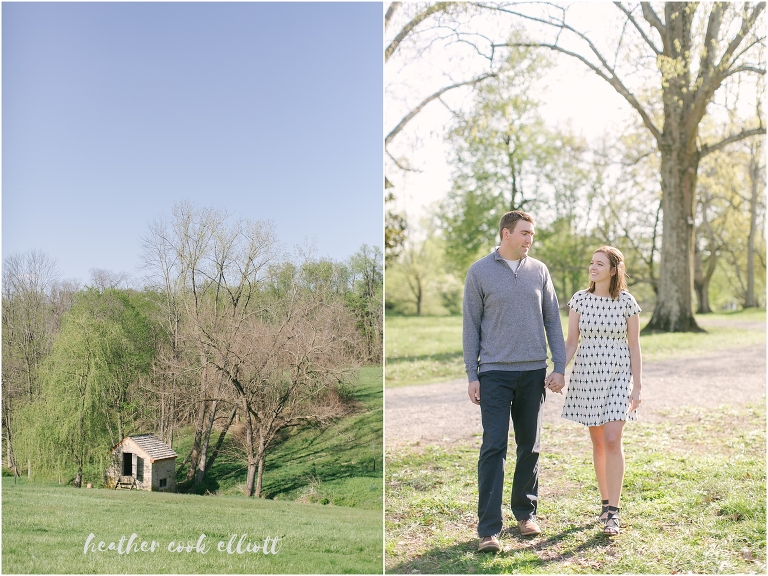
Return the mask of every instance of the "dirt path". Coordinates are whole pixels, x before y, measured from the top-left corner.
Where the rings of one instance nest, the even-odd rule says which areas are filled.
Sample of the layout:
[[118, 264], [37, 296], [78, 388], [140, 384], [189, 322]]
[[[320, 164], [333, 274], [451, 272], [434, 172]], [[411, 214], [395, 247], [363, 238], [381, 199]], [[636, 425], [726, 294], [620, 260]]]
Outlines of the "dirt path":
[[[639, 412], [639, 420], [656, 421], [663, 419], [669, 410], [685, 406], [712, 408], [726, 404], [736, 405], [764, 401], [766, 393], [766, 349], [764, 345], [727, 349], [706, 356], [668, 360], [643, 364], [643, 405]], [[385, 389], [385, 437], [388, 447], [416, 442], [427, 443], [447, 443], [482, 433], [479, 408], [468, 400], [466, 378], [448, 382], [390, 389]], [[568, 422], [560, 417], [564, 399], [563, 395], [549, 393], [545, 405], [544, 422], [563, 423]]]

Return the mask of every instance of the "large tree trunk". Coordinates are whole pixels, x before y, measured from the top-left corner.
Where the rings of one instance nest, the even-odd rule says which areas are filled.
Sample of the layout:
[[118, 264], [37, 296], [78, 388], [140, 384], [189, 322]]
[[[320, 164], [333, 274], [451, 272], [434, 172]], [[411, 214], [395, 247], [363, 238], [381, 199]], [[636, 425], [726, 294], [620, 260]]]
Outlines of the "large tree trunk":
[[[663, 237], [657, 299], [652, 318], [643, 331], [688, 332], [699, 332], [703, 331], [697, 324], [693, 315], [694, 241], [694, 215], [696, 178], [698, 166], [698, 153], [694, 150], [690, 152], [680, 151], [678, 146], [670, 146], [661, 149], [662, 203], [663, 216], [662, 223]], [[682, 123], [682, 117], [667, 120], [667, 124]]]
[[237, 406], [232, 411], [227, 423], [223, 429], [220, 434], [217, 442], [211, 455], [207, 460], [205, 467], [206, 472], [211, 468], [216, 459], [223, 444], [226, 435], [233, 422], [235, 417], [237, 413]]
[[195, 428], [195, 435], [189, 458], [189, 466], [187, 470], [185, 481], [191, 481], [195, 476], [195, 472], [197, 468], [200, 455], [201, 446], [204, 426], [206, 409], [206, 402], [202, 400], [199, 404], [198, 415]]
[[[750, 225], [747, 248], [747, 288], [744, 306], [745, 308], [756, 307], [757, 303], [755, 296], [755, 239], [757, 231], [757, 213], [759, 194], [760, 189], [759, 185], [761, 176], [760, 154], [753, 149], [753, 155], [750, 170], [751, 187], [750, 206]], [[757, 146], [757, 151], [763, 150], [760, 146]]]
[[212, 402], [208, 412], [208, 417], [203, 432], [201, 445], [195, 477], [195, 485], [200, 485], [202, 482], [207, 469], [206, 462], [207, 455], [210, 438], [215, 420], [218, 405], [218, 401], [216, 400]]
[[[684, 65], [675, 70], [661, 70], [667, 85], [663, 92], [664, 124], [659, 143], [661, 156], [662, 218], [662, 244], [657, 299], [652, 318], [643, 331], [688, 332], [702, 332], [693, 315], [693, 296], [696, 188], [699, 159], [697, 122], [691, 127], [694, 114], [690, 91], [690, 65]], [[688, 62], [691, 57], [691, 31], [693, 12], [685, 3], [666, 3], [665, 8], [670, 55], [677, 62]]]
[[261, 496], [263, 481], [263, 476], [265, 457], [265, 444], [263, 434], [260, 434], [259, 449], [257, 460], [258, 462], [258, 466], [257, 481], [255, 495], [259, 499]]
[[697, 314], [707, 314], [712, 312], [708, 298], [708, 293], [709, 285], [712, 275], [710, 271], [714, 269], [716, 261], [716, 254], [712, 250], [708, 264], [708, 270], [705, 275], [703, 268], [702, 256], [701, 251], [696, 250], [695, 255], [695, 264], [694, 287], [697, 297]]
[[246, 436], [246, 445], [248, 464], [246, 486], [246, 496], [254, 496], [254, 487], [256, 475], [257, 460], [254, 453], [254, 437], [252, 417], [244, 398], [243, 400], [243, 409], [245, 414]]

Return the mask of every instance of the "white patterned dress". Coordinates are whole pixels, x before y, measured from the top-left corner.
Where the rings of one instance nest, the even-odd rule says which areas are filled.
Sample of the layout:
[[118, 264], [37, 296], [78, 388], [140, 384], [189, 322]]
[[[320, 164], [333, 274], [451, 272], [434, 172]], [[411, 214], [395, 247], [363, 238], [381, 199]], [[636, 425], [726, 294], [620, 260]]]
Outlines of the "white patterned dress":
[[622, 291], [617, 300], [607, 297], [599, 297], [583, 289], [573, 295], [567, 305], [580, 315], [579, 326], [581, 340], [578, 347], [561, 417], [589, 426], [599, 426], [608, 422], [620, 420], [638, 420], [636, 411], [628, 412], [632, 384], [629, 349], [627, 339], [627, 318], [642, 311], [630, 292]]

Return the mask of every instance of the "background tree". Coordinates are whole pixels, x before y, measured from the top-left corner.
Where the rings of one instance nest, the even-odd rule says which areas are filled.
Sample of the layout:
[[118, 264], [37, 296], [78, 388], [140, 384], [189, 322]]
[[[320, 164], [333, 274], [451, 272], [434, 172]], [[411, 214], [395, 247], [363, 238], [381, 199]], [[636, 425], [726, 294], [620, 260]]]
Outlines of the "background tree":
[[381, 365], [383, 358], [383, 266], [381, 250], [378, 246], [370, 247], [364, 244], [358, 251], [349, 258], [350, 281], [351, 289], [346, 296], [346, 304], [355, 316], [357, 331], [361, 334], [364, 345], [364, 351], [360, 358], [361, 362]]
[[37, 251], [30, 252], [8, 256], [3, 263], [2, 310], [2, 422], [8, 468], [17, 469], [14, 452], [15, 417], [18, 409], [38, 398], [41, 390], [40, 365], [50, 352], [61, 315], [67, 306], [56, 306], [64, 300], [59, 284], [55, 261], [44, 253]]
[[[74, 473], [74, 487], [81, 487], [84, 469], [94, 464], [103, 469], [103, 460], [110, 448], [131, 431], [139, 418], [140, 405], [135, 402], [139, 380], [148, 373], [155, 347], [150, 326], [146, 317], [126, 293], [113, 290], [99, 291], [92, 289], [79, 293], [73, 306], [64, 316], [51, 353], [44, 362], [43, 388], [39, 397], [27, 405], [21, 415], [23, 425], [21, 453], [47, 471], [59, 466]], [[92, 476], [101, 473], [91, 469]]]
[[[495, 48], [524, 46], [545, 48], [577, 59], [611, 85], [635, 110], [654, 139], [661, 159], [662, 213], [662, 248], [658, 295], [652, 319], [645, 329], [668, 331], [697, 331], [692, 305], [694, 250], [694, 216], [698, 167], [702, 158], [734, 142], [765, 133], [761, 117], [747, 120], [741, 129], [716, 140], [701, 142], [699, 128], [709, 106], [729, 78], [750, 73], [764, 74], [764, 59], [759, 49], [765, 3], [730, 5], [719, 1], [713, 4], [705, 16], [698, 3], [670, 2], [663, 5], [663, 17], [658, 14], [649, 2], [630, 8], [616, 4], [626, 20], [613, 50], [600, 49], [596, 40], [567, 23], [567, 9], [549, 4], [538, 6], [544, 13], [525, 13], [510, 5], [483, 4], [493, 10], [519, 17], [551, 30], [550, 40], [494, 43]], [[636, 58], [624, 64], [619, 56], [634, 51], [643, 46], [650, 60], [655, 61], [658, 95], [643, 103], [628, 82], [641, 61]], [[613, 59], [605, 54], [615, 53]]]

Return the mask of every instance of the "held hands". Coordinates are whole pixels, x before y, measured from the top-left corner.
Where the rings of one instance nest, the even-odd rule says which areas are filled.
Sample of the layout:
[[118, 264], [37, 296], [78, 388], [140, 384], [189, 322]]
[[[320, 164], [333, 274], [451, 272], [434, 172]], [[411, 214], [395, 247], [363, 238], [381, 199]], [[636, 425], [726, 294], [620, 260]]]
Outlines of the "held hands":
[[480, 405], [480, 385], [479, 381], [472, 381], [474, 382], [469, 382], [468, 387], [468, 394], [471, 401], [475, 404]]
[[545, 380], [545, 387], [553, 392], [562, 394], [562, 390], [565, 386], [565, 382], [564, 375], [556, 372], [552, 372]]

